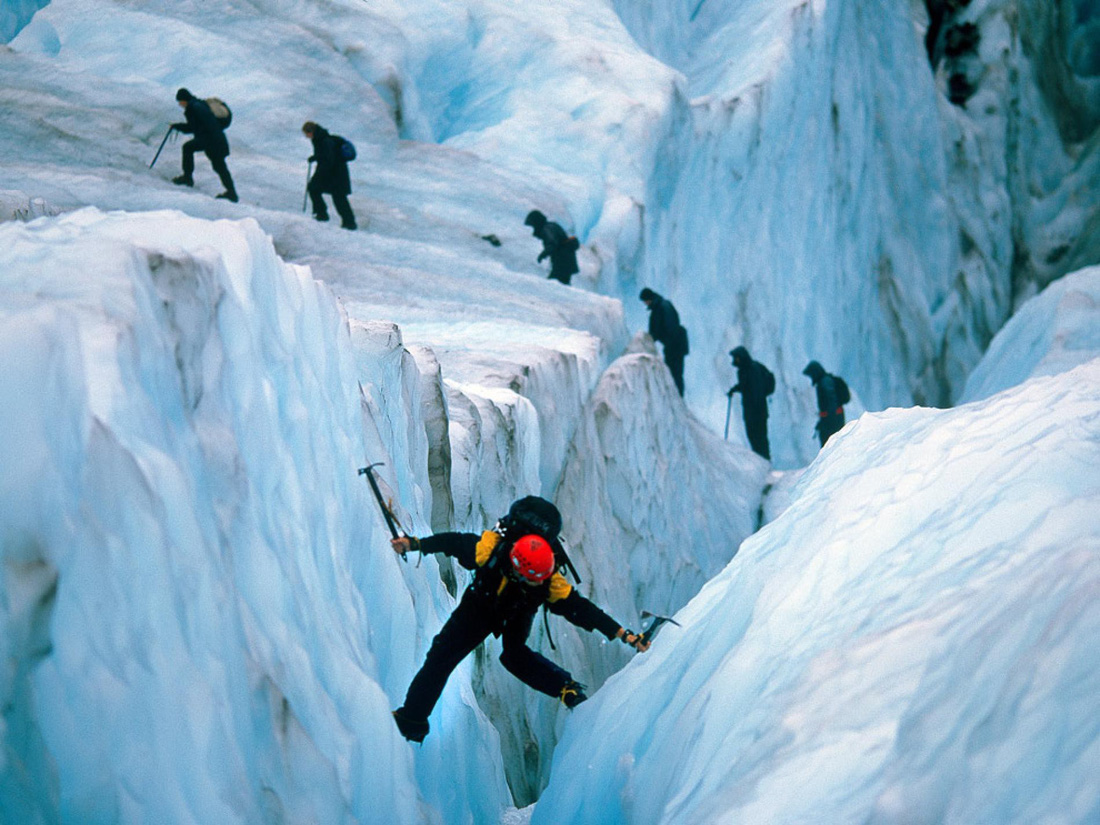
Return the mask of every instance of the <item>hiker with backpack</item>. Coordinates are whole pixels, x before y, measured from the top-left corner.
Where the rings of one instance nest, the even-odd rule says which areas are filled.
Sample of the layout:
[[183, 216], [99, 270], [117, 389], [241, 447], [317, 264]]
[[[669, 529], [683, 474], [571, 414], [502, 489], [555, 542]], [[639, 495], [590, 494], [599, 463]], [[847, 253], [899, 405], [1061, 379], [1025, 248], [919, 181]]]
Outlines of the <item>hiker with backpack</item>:
[[747, 349], [740, 345], [729, 352], [738, 374], [738, 382], [726, 393], [731, 400], [734, 393], [741, 392], [743, 417], [747, 437], [752, 450], [762, 457], [770, 461], [770, 449], [767, 432], [768, 406], [767, 398], [774, 392], [776, 384], [773, 373], [761, 363], [752, 359]]
[[819, 362], [811, 360], [803, 370], [803, 374], [809, 377], [816, 388], [818, 409], [818, 420], [815, 425], [815, 430], [823, 447], [831, 435], [839, 431], [845, 423], [844, 405], [850, 401], [850, 391], [845, 381], [841, 377], [827, 373]]
[[[237, 202], [238, 196], [225, 160], [230, 153], [229, 146], [224, 130], [231, 116], [227, 107], [219, 100], [215, 98], [204, 100], [194, 97], [188, 89], [180, 88], [176, 94], [176, 101], [184, 109], [185, 122], [172, 124], [171, 129], [187, 134], [192, 134], [193, 138], [182, 145], [182, 174], [172, 179], [173, 184], [193, 187], [194, 156], [197, 151], [204, 151], [225, 189], [217, 198]], [[210, 100], [224, 112], [221, 119], [214, 113]]]
[[526, 215], [525, 224], [532, 228], [532, 234], [543, 242], [543, 249], [536, 261], [540, 263], [549, 256], [551, 262], [551, 270], [548, 277], [569, 285], [573, 275], [580, 271], [575, 253], [579, 247], [579, 240], [574, 236], [569, 236], [559, 224], [549, 221], [541, 211], [533, 210]]
[[670, 301], [647, 287], [641, 290], [639, 297], [650, 313], [648, 331], [654, 340], [662, 343], [665, 362], [669, 369], [676, 387], [682, 398], [684, 394], [684, 381], [683, 377], [684, 359], [689, 352], [689, 346], [687, 330], [680, 322], [677, 310]]
[[334, 207], [341, 219], [341, 229], [357, 230], [355, 217], [348, 201], [351, 189], [348, 161], [355, 159], [355, 150], [351, 143], [338, 135], [333, 135], [315, 122], [307, 121], [302, 125], [302, 133], [312, 141], [314, 154], [309, 159], [309, 163], [316, 162], [317, 166], [307, 185], [307, 190], [312, 204], [315, 221], [329, 221], [329, 215], [323, 196], [324, 192], [331, 195]]
[[642, 652], [649, 648], [647, 639], [624, 628], [571, 586], [559, 570], [569, 564], [559, 537], [562, 524], [560, 512], [550, 501], [530, 495], [515, 502], [494, 528], [481, 534], [446, 532], [424, 538], [398, 537], [390, 541], [395, 552], [444, 553], [476, 573], [453, 613], [433, 640], [423, 665], [410, 684], [403, 706], [392, 712], [401, 734], [411, 741], [422, 742], [429, 731], [428, 719], [452, 670], [491, 634], [502, 639], [503, 651], [499, 659], [506, 669], [533, 689], [559, 699], [569, 710], [587, 699], [584, 686], [573, 680], [571, 674], [525, 644], [536, 612], [541, 605], [587, 631], [599, 630], [609, 639], [618, 639]]

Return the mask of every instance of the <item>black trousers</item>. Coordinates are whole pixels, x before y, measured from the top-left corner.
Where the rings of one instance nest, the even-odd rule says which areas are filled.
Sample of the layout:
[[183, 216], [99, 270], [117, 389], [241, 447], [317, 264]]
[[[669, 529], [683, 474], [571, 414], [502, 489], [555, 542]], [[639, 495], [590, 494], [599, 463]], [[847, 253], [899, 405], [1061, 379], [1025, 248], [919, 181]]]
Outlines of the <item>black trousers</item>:
[[[346, 194], [338, 193], [330, 193], [332, 198], [334, 207], [342, 222], [342, 226], [349, 228], [356, 228], [356, 222]], [[323, 196], [324, 192], [321, 184], [316, 183], [316, 176], [309, 183], [308, 190], [314, 213], [319, 219], [327, 219], [328, 211]]]
[[829, 438], [844, 427], [845, 421], [845, 417], [843, 412], [838, 413], [821, 418], [817, 426], [818, 435], [822, 448]]
[[183, 174], [189, 178], [193, 177], [195, 165], [194, 158], [195, 152], [204, 151], [211, 163], [214, 170], [218, 175], [226, 191], [236, 195], [235, 186], [227, 166], [225, 156], [212, 155], [198, 140], [192, 139], [185, 142], [182, 147], [182, 166]]
[[669, 369], [680, 396], [683, 397], [684, 393], [684, 383], [683, 374], [685, 354], [676, 350], [670, 350], [666, 347], [664, 350], [664, 359]]
[[[484, 598], [467, 590], [459, 605], [432, 642], [423, 665], [410, 684], [403, 707], [404, 714], [411, 719], [427, 719], [438, 700], [449, 676], [457, 665], [491, 634], [493, 619]], [[507, 670], [534, 689], [551, 696], [558, 697], [563, 687], [571, 680], [571, 674], [525, 645], [535, 615], [531, 614], [514, 618], [506, 624], [501, 635], [503, 648], [500, 660]]]
[[744, 421], [746, 433], [750, 446], [754, 452], [770, 461], [770, 450], [767, 432], [767, 416], [762, 417], [746, 415]]

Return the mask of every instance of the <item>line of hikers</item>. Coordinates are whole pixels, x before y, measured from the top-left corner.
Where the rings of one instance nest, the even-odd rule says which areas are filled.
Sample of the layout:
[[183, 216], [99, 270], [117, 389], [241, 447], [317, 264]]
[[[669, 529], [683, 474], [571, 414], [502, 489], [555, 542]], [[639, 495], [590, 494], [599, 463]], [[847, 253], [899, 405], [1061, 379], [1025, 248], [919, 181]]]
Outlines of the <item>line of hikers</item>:
[[[228, 107], [218, 98], [197, 99], [186, 87], [176, 92], [176, 100], [183, 109], [185, 122], [172, 124], [169, 130], [194, 135], [182, 147], [182, 174], [172, 179], [176, 185], [194, 186], [194, 155], [201, 150], [207, 155], [225, 190], [215, 197], [237, 203], [239, 197], [225, 160], [230, 152], [225, 130], [233, 117]], [[347, 163], [356, 157], [353, 144], [310, 120], [302, 125], [302, 133], [312, 142], [313, 154], [308, 160], [306, 189], [316, 221], [330, 220], [323, 194], [330, 194], [343, 229], [354, 230], [358, 227], [348, 199], [352, 191]], [[764, 365], [754, 361], [743, 346], [730, 351], [739, 381], [726, 393], [730, 397], [740, 391], [746, 434], [753, 451], [770, 460], [767, 426], [767, 397], [775, 391], [774, 377]], [[650, 314], [648, 328], [650, 336], [662, 345], [663, 355], [679, 394], [684, 395], [684, 360], [690, 351], [688, 335], [672, 302], [646, 287], [639, 295]], [[525, 223], [544, 246], [536, 262], [550, 258], [550, 278], [567, 285], [579, 270], [576, 254], [580, 242], [537, 209], [526, 214]], [[845, 424], [843, 407], [850, 397], [844, 380], [826, 372], [817, 361], [811, 361], [804, 370], [817, 388], [819, 416], [815, 429], [822, 445]], [[309, 172], [315, 162], [317, 168], [310, 176]]]
[[[775, 378], [769, 369], [761, 363], [753, 360], [745, 346], [739, 346], [729, 352], [739, 381], [726, 392], [730, 402], [735, 393], [741, 392], [743, 418], [748, 441], [754, 452], [770, 461], [770, 449], [767, 432], [768, 406], [767, 399], [775, 390]], [[643, 288], [638, 296], [650, 313], [648, 331], [651, 337], [662, 345], [664, 359], [680, 395], [684, 394], [684, 358], [689, 352], [688, 334], [672, 302], [648, 288]], [[823, 447], [829, 438], [843, 427], [845, 422], [844, 407], [850, 400], [850, 392], [844, 379], [826, 372], [817, 360], [811, 360], [802, 372], [810, 378], [817, 391], [818, 416], [814, 429]], [[729, 409], [727, 407], [726, 436], [729, 428]]]
[[[206, 155], [225, 189], [216, 198], [236, 203], [239, 199], [226, 159], [231, 154], [225, 131], [233, 117], [227, 105], [218, 98], [197, 99], [187, 88], [180, 88], [176, 94], [177, 102], [184, 112], [185, 121], [171, 124], [165, 142], [174, 131], [194, 136], [182, 145], [182, 174], [171, 179], [175, 185], [194, 187], [195, 154], [201, 151]], [[313, 154], [308, 160], [306, 190], [312, 205], [314, 219], [322, 222], [330, 220], [323, 194], [330, 194], [334, 207], [341, 219], [341, 227], [348, 230], [357, 230], [355, 217], [348, 200], [351, 190], [348, 162], [355, 158], [355, 149], [349, 141], [328, 131], [314, 121], [307, 121], [302, 127], [302, 133], [312, 142]], [[316, 170], [309, 174], [315, 162]]]
[[[774, 374], [763, 364], [754, 360], [744, 346], [738, 346], [729, 352], [738, 377], [737, 383], [726, 393], [731, 402], [734, 394], [741, 392], [743, 419], [747, 438], [753, 451], [770, 461], [770, 449], [767, 431], [768, 408], [767, 399], [776, 389]], [[818, 414], [814, 429], [823, 447], [830, 437], [844, 426], [845, 420], [844, 406], [850, 401], [850, 392], [844, 378], [828, 373], [817, 360], [811, 360], [802, 371], [810, 379], [816, 390]], [[727, 406], [726, 433], [728, 437], [729, 410]]]

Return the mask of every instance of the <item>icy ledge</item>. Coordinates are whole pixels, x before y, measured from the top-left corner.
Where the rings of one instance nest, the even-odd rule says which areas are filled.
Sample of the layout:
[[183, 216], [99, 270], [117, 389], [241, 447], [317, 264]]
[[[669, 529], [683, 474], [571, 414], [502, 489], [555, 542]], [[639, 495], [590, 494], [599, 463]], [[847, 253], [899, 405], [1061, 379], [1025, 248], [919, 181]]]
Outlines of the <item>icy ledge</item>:
[[1100, 690], [1100, 475], [1100, 363], [1100, 358], [1059, 376], [1038, 378], [992, 398], [951, 410], [907, 409], [865, 415], [833, 440], [798, 483], [789, 509], [745, 543], [730, 565], [677, 615], [684, 626], [609, 680], [604, 689], [573, 715], [555, 757], [550, 785], [533, 812], [532, 825], [573, 823], [856, 822], [1000, 823], [1093, 822], [1100, 816], [1100, 722], [1095, 709]]

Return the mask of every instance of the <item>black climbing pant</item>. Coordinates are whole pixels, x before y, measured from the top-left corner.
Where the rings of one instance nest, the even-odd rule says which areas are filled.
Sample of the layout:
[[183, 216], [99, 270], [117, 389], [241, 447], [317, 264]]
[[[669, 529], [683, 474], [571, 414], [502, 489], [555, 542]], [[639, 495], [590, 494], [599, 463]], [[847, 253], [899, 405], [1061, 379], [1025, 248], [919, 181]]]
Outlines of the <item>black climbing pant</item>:
[[[427, 719], [438, 700], [449, 676], [457, 665], [491, 634], [495, 619], [487, 609], [485, 598], [467, 591], [459, 605], [432, 642], [423, 665], [410, 684], [402, 711], [410, 719]], [[569, 673], [530, 648], [525, 643], [533, 621], [533, 613], [515, 617], [506, 623], [501, 634], [503, 649], [500, 660], [507, 670], [533, 689], [557, 698], [571, 678]]]
[[683, 375], [685, 354], [675, 349], [670, 349], [666, 347], [664, 351], [664, 359], [669, 369], [675, 385], [681, 397], [684, 395], [684, 382]]
[[822, 417], [817, 426], [817, 431], [822, 448], [829, 438], [844, 427], [845, 421], [845, 416], [842, 410], [841, 412]]
[[182, 170], [185, 177], [192, 179], [195, 165], [194, 158], [195, 153], [199, 151], [205, 152], [214, 170], [218, 175], [226, 191], [232, 194], [236, 194], [234, 183], [227, 166], [225, 156], [213, 155], [196, 139], [192, 139], [185, 142], [182, 147]]
[[[335, 210], [340, 217], [344, 228], [353, 229], [357, 227], [355, 218], [346, 194], [333, 192], [331, 196]], [[314, 215], [319, 220], [328, 220], [328, 211], [323, 196], [323, 190], [321, 185], [316, 183], [316, 176], [309, 183], [308, 189]]]
[[764, 458], [770, 460], [770, 450], [767, 432], [767, 417], [752, 417], [746, 416], [744, 420], [746, 435], [753, 451]]

